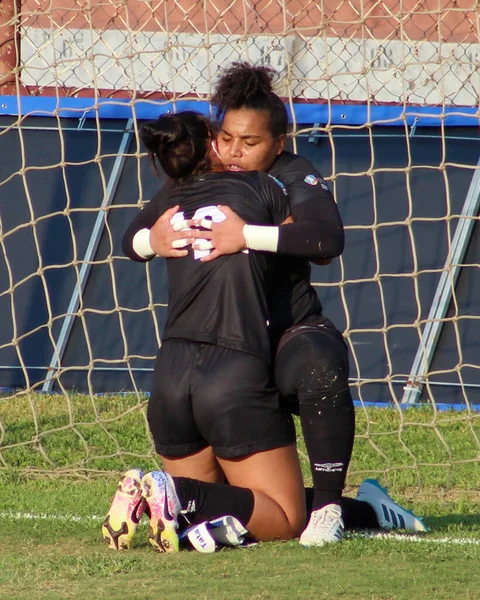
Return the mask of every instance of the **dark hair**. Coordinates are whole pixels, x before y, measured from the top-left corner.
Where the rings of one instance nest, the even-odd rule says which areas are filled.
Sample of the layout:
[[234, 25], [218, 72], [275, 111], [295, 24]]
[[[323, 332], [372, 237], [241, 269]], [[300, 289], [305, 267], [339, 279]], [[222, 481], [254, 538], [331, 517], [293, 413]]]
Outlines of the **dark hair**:
[[147, 122], [141, 129], [141, 138], [148, 151], [153, 166], [158, 175], [155, 159], [157, 159], [166, 174], [171, 178], [179, 182], [198, 174], [209, 171], [211, 166], [208, 155], [211, 141], [214, 137], [213, 127], [210, 121], [201, 114], [194, 111], [185, 111], [174, 114], [164, 114], [155, 121]]
[[273, 92], [273, 78], [278, 75], [274, 69], [264, 66], [254, 66], [247, 62], [234, 62], [227, 69], [223, 70], [215, 85], [215, 90], [210, 102], [216, 109], [216, 115], [218, 119], [229, 110], [243, 108], [267, 112], [269, 116], [269, 123], [271, 134], [275, 137], [287, 133], [288, 121], [288, 116], [286, 108], [279, 96]]

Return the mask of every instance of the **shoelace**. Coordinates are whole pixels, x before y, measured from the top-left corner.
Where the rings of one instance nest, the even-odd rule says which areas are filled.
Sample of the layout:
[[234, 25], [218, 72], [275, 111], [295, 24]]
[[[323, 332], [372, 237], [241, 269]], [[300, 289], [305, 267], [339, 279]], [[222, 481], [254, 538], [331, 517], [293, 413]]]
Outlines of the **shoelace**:
[[340, 520], [341, 514], [335, 509], [330, 508], [326, 508], [313, 512], [313, 518], [309, 524], [309, 529], [315, 529], [320, 528], [324, 531], [330, 531], [333, 527], [337, 525], [339, 518]]

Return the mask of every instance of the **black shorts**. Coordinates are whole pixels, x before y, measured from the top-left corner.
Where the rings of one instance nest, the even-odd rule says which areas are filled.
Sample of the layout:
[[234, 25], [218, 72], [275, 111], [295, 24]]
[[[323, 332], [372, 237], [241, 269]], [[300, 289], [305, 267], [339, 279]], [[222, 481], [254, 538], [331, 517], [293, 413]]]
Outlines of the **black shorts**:
[[231, 349], [201, 343], [178, 340], [167, 340], [160, 349], [155, 364], [152, 392], [148, 403], [147, 416], [157, 453], [168, 458], [185, 457], [211, 445], [216, 456], [223, 458], [234, 458], [295, 443], [295, 431], [292, 417], [282, 405], [277, 391], [273, 384], [272, 368], [259, 357]]

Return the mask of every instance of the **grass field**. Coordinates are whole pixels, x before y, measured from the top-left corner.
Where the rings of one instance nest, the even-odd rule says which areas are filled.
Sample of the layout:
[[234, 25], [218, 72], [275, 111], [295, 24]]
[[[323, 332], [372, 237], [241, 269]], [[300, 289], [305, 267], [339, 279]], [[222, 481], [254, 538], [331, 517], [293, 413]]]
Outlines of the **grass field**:
[[[187, 551], [176, 555], [158, 555], [148, 546], [146, 522], [141, 525], [134, 548], [130, 552], [116, 553], [103, 546], [100, 535], [101, 520], [108, 508], [120, 471], [136, 465], [149, 470], [157, 465], [146, 430], [143, 397], [134, 397], [39, 396], [0, 399], [0, 598], [11, 599], [117, 598], [201, 600], [206, 599], [362, 599], [369, 600], [456, 599], [477, 600], [480, 596], [480, 467], [479, 460], [480, 414], [436, 413], [430, 408], [412, 409], [402, 412], [391, 409], [357, 410], [357, 439], [349, 479], [349, 496], [365, 476], [378, 477], [402, 502], [424, 516], [432, 531], [423, 537], [391, 536], [365, 538], [356, 533], [337, 546], [305, 550], [296, 541], [259, 544], [251, 549], [225, 550], [209, 556]], [[301, 437], [298, 445], [309, 481]]]

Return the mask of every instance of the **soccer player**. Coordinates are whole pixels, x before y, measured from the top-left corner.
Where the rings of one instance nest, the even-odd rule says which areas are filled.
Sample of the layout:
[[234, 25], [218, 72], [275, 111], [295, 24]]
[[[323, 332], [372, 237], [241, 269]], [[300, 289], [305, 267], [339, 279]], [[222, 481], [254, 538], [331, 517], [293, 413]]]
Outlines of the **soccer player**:
[[[219, 230], [230, 243], [237, 238], [233, 230], [244, 235], [234, 252], [247, 246], [258, 251], [269, 250], [283, 255], [283, 277], [276, 286], [278, 291], [271, 301], [270, 318], [271, 332], [276, 350], [275, 379], [281, 394], [290, 410], [299, 415], [313, 478], [313, 493], [310, 522], [300, 538], [301, 544], [308, 545], [340, 540], [343, 533], [342, 509], [340, 504], [354, 439], [354, 407], [348, 383], [349, 367], [347, 348], [341, 334], [323, 314], [317, 294], [310, 284], [310, 265], [308, 260], [331, 259], [340, 255], [344, 246], [343, 224], [335, 201], [320, 173], [305, 159], [284, 150], [288, 123], [288, 116], [283, 102], [272, 90], [273, 70], [239, 62], [224, 71], [218, 81], [211, 102], [223, 120], [217, 139], [219, 153], [226, 167], [236, 173], [256, 169], [267, 171], [283, 182], [289, 193], [289, 203], [294, 223], [275, 227], [252, 226], [230, 214], [224, 228]], [[222, 252], [221, 240], [215, 239], [215, 250], [209, 258], [213, 259]]]
[[318, 171], [305, 159], [284, 150], [288, 119], [284, 104], [272, 89], [273, 70], [266, 67], [254, 67], [246, 63], [235, 63], [222, 73], [217, 83], [212, 101], [223, 121], [217, 140], [218, 150], [225, 166], [235, 172], [258, 170], [267, 171], [283, 182], [287, 189], [294, 223], [271, 227], [252, 225], [232, 212], [229, 207], [219, 206], [227, 217], [226, 221], [211, 224], [211, 233], [174, 233], [166, 221], [162, 221], [162, 239], [157, 253], [166, 256], [182, 255], [182, 238], [202, 237], [211, 240], [211, 246], [200, 241], [193, 247], [214, 248], [204, 261], [211, 261], [221, 255], [246, 249], [282, 254], [283, 276], [277, 281], [275, 297], [270, 301], [270, 330], [276, 352], [275, 367], [276, 383], [290, 411], [299, 414], [312, 471], [313, 489], [308, 492], [311, 515], [309, 523], [299, 540], [303, 545], [316, 545], [341, 540], [344, 527], [405, 527], [412, 530], [423, 530], [422, 522], [392, 501], [379, 486], [367, 480], [361, 487], [357, 501], [342, 497], [346, 474], [351, 455], [354, 435], [354, 408], [348, 384], [349, 367], [347, 349], [341, 334], [324, 315], [316, 293], [310, 284], [310, 261], [329, 260], [342, 252], [344, 240], [343, 225], [331, 192]]
[[[257, 540], [296, 538], [305, 524], [305, 506], [302, 476], [295, 446], [295, 432], [291, 415], [282, 407], [272, 376], [270, 343], [267, 328], [267, 295], [277, 263], [276, 255], [264, 253], [237, 253], [206, 264], [200, 261], [201, 253], [191, 250], [187, 257], [166, 261], [169, 284], [168, 316], [154, 370], [152, 392], [148, 403], [147, 416], [157, 451], [167, 472], [144, 475], [134, 470], [122, 480], [103, 529], [104, 538], [113, 547], [128, 547], [145, 500], [149, 505], [151, 524], [150, 542], [160, 551], [178, 550], [176, 534], [178, 513], [183, 512], [192, 523], [226, 515], [235, 516]], [[142, 139], [154, 161], [158, 161], [170, 180], [137, 216], [124, 235], [123, 246], [125, 253], [134, 260], [145, 261], [155, 257], [155, 223], [166, 210], [180, 208], [184, 220], [196, 215], [208, 220], [222, 218], [215, 205], [220, 199], [245, 219], [265, 224], [280, 224], [288, 218], [289, 208], [284, 188], [265, 173], [227, 173], [211, 148], [213, 133], [209, 120], [193, 111], [165, 116], [142, 128]], [[196, 480], [184, 477], [195, 472]]]

